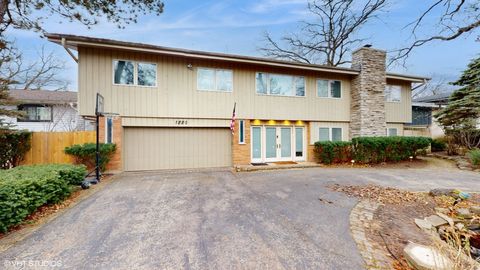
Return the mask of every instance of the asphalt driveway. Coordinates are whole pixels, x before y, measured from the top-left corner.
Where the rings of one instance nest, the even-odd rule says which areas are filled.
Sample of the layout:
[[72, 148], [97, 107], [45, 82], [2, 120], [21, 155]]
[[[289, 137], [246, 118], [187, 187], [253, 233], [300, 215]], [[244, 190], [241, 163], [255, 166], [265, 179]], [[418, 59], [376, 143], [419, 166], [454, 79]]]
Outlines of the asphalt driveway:
[[[5, 269], [18, 269], [22, 263], [40, 263], [62, 269], [363, 269], [363, 262], [350, 235], [349, 226], [349, 214], [356, 200], [330, 190], [326, 186], [333, 183], [348, 184], [372, 183], [418, 190], [426, 190], [432, 187], [457, 187], [472, 191], [480, 191], [480, 174], [443, 168], [433, 169], [316, 169], [286, 170], [244, 173], [233, 173], [227, 171], [125, 173], [108, 186], [80, 203], [0, 255], [0, 262]], [[329, 203], [321, 202], [319, 198], [333, 202]]]

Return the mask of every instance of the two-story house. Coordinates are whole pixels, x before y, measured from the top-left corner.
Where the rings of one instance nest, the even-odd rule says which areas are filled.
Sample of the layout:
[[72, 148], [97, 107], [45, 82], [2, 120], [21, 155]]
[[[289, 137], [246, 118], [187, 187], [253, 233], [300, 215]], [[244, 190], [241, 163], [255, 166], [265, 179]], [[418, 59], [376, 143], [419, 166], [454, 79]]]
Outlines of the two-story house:
[[[111, 40], [62, 34], [47, 34], [48, 39], [78, 53], [79, 111], [82, 116], [93, 116], [95, 107], [95, 97], [97, 92], [104, 96], [105, 111], [118, 113], [120, 117], [102, 121], [101, 136], [119, 144], [117, 155], [112, 166], [124, 171], [232, 166], [245, 164], [284, 161], [314, 161], [313, 142], [325, 140], [338, 141], [360, 136], [402, 135], [404, 125], [411, 122], [411, 84], [424, 82], [427, 78], [422, 77], [387, 73], [385, 67], [385, 51], [364, 47], [353, 52], [351, 69], [282, 61], [253, 57], [179, 49]], [[236, 106], [235, 134], [231, 134], [230, 123], [235, 102]]]

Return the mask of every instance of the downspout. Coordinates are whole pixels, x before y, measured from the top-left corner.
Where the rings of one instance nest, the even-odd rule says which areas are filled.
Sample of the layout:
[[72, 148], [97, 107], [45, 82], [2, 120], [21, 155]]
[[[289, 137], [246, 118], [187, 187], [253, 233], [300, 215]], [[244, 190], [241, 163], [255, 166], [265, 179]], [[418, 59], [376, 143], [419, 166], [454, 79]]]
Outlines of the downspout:
[[66, 38], [62, 37], [61, 42], [62, 45], [69, 55], [71, 56], [74, 61], [78, 63], [78, 59], [71, 51], [67, 46]]

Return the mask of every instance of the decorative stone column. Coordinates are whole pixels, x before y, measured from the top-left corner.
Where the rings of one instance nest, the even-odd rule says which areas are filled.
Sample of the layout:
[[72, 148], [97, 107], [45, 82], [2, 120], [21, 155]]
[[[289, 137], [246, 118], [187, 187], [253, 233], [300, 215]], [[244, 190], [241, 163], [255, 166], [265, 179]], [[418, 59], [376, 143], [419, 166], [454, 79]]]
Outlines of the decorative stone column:
[[384, 92], [386, 84], [386, 67], [385, 63], [386, 57], [386, 52], [384, 51], [367, 47], [363, 47], [353, 52], [352, 57], [352, 68], [360, 70], [360, 74], [353, 78], [351, 89], [351, 110], [350, 137], [369, 136], [385, 136], [386, 129], [385, 108], [385, 101]]

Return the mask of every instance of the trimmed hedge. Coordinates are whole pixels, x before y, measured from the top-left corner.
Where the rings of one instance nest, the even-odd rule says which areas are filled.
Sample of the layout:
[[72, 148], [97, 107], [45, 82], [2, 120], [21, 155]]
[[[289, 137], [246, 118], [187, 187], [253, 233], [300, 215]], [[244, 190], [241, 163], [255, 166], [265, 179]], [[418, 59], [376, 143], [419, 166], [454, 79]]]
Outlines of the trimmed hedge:
[[360, 137], [352, 139], [353, 149], [354, 154], [353, 159], [358, 162], [363, 163], [376, 163], [392, 161], [397, 162], [403, 160], [407, 160], [411, 157], [416, 157], [418, 151], [425, 150], [430, 146], [431, 138], [421, 137], [395, 136], [388, 137]]
[[71, 184], [78, 184], [83, 180], [86, 173], [85, 166], [65, 165], [34, 165], [32, 166], [21, 166], [8, 170], [0, 171], [0, 231], [5, 232], [10, 227], [21, 223], [28, 215], [32, 213], [39, 207], [43, 205], [57, 203], [65, 199], [71, 192]]
[[447, 145], [444, 139], [433, 139], [431, 142], [431, 151], [433, 152], [437, 152], [444, 151], [446, 149]]
[[351, 142], [319, 142], [315, 143], [315, 152], [318, 158], [321, 162], [326, 164], [347, 162], [353, 159], [359, 163], [374, 163], [387, 162], [391, 161], [396, 162], [403, 160], [408, 160], [411, 156], [415, 158], [419, 151], [425, 150], [430, 146], [431, 138], [419, 137], [387, 136], [385, 137], [363, 137], [353, 138]]
[[339, 142], [321, 141], [323, 142], [317, 142], [313, 145], [315, 146], [314, 150], [318, 158], [321, 162], [325, 164], [340, 163], [349, 162], [352, 158], [352, 142], [337, 141]]
[[19, 163], [23, 160], [25, 155], [31, 147], [31, 137], [32, 133], [27, 131], [0, 130], [0, 169], [8, 169], [19, 165]]
[[[65, 148], [64, 152], [75, 157], [77, 163], [86, 165], [89, 168], [95, 168], [96, 150], [96, 143], [86, 143], [82, 145], [78, 144], [70, 146]], [[99, 145], [100, 155], [99, 163], [101, 171], [104, 171], [106, 167], [112, 156], [116, 150], [116, 144], [106, 144], [102, 143]]]

